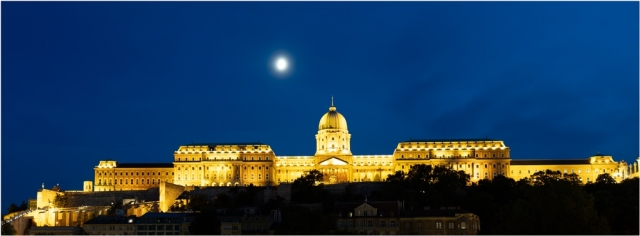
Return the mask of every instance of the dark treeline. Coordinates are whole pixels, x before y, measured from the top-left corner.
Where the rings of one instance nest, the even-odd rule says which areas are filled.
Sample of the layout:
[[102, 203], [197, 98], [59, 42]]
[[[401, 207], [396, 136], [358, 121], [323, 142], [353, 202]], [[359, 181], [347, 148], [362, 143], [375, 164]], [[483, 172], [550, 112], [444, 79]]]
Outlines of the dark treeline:
[[[443, 166], [415, 165], [407, 173], [400, 171], [388, 176], [387, 183], [382, 189], [373, 192], [368, 197], [370, 201], [404, 201], [405, 209], [421, 209], [428, 206], [433, 210], [445, 206], [459, 206], [478, 215], [481, 220], [481, 229], [478, 234], [596, 234], [639, 234], [639, 178], [627, 179], [617, 184], [609, 174], [600, 174], [594, 183], [582, 184], [577, 174], [563, 174], [558, 171], [541, 171], [519, 181], [503, 176], [498, 176], [491, 180], [485, 179], [468, 186], [470, 176], [463, 171], [457, 171]], [[292, 184], [292, 201], [302, 203], [322, 203], [322, 213], [331, 214], [335, 201], [363, 201], [363, 195], [356, 193], [354, 185], [349, 185], [341, 195], [329, 194], [318, 181], [322, 180], [322, 173], [312, 170]], [[292, 215], [298, 221], [303, 220]], [[296, 233], [289, 231], [285, 233]]]

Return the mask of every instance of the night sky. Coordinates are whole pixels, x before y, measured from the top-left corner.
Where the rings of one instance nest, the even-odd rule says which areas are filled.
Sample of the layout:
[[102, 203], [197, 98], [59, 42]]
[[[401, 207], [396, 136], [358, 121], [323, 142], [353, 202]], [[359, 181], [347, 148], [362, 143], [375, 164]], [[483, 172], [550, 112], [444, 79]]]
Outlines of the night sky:
[[[336, 107], [347, 119], [354, 154], [392, 154], [398, 142], [415, 139], [456, 138], [487, 138], [504, 140], [514, 159], [586, 158], [598, 152], [614, 156], [614, 160], [632, 162], [639, 156], [638, 2], [518, 2], [514, 3], [422, 2], [395, 3], [333, 2], [300, 3], [198, 2], [120, 2], [60, 3], [2, 2], [2, 104], [1, 154], [2, 214], [6, 213], [9, 204], [35, 197], [43, 181], [47, 188], [59, 183], [64, 190], [82, 190], [82, 180], [93, 180], [93, 168], [100, 160], [113, 159], [122, 162], [172, 162], [173, 151], [185, 143], [260, 142], [271, 145], [277, 155], [314, 155], [318, 123], [334, 96]], [[285, 77], [273, 73], [274, 56], [289, 55], [293, 69]]]

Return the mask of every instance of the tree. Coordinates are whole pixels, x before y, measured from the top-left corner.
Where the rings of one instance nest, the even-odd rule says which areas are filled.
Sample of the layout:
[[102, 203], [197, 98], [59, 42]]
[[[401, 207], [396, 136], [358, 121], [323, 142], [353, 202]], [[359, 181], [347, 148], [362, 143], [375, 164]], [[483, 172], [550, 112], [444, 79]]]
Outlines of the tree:
[[557, 178], [560, 172], [547, 171], [536, 173], [533, 187], [527, 188], [523, 198], [517, 199], [502, 208], [495, 218], [502, 220], [491, 233], [496, 234], [605, 234], [610, 233], [607, 221], [598, 215], [594, 207], [594, 198], [589, 194], [583, 191], [582, 186], [573, 184], [568, 180]]
[[532, 174], [530, 179], [533, 180], [532, 185], [536, 186], [540, 186], [550, 184], [560, 180], [562, 177], [562, 173], [559, 171], [553, 171], [549, 169], [541, 171], [539, 171], [533, 174]]
[[195, 235], [219, 235], [221, 232], [220, 225], [220, 220], [217, 218], [215, 209], [212, 203], [201, 208], [201, 212], [197, 215], [191, 223], [189, 229], [190, 234]]
[[445, 166], [435, 166], [420, 164], [412, 166], [408, 173], [401, 172], [397, 172], [393, 175], [389, 175], [388, 182], [394, 183], [398, 183], [408, 190], [407, 194], [403, 197], [407, 202], [407, 206], [421, 207], [428, 204], [433, 207], [437, 207], [445, 205], [459, 205], [461, 199], [463, 195], [465, 187], [470, 180], [470, 176], [463, 171], [457, 171]]
[[56, 195], [53, 202], [54, 207], [61, 208], [67, 207], [68, 205], [68, 197], [63, 194], [56, 194]]
[[296, 185], [300, 186], [309, 187], [316, 186], [318, 182], [322, 181], [323, 177], [323, 173], [319, 171], [314, 169], [315, 170], [308, 171], [302, 176], [298, 178], [293, 182], [292, 186]]
[[328, 235], [335, 229], [337, 222], [337, 218], [335, 214], [323, 214], [323, 212], [318, 210], [310, 210], [304, 207], [291, 207], [282, 210], [283, 216], [282, 222], [276, 229], [275, 234], [280, 235]]
[[610, 173], [605, 173], [598, 175], [598, 176], [595, 182], [597, 183], [595, 184], [614, 184], [617, 182], [608, 174]]
[[1, 231], [2, 235], [15, 235], [17, 233], [15, 229], [12, 224], [8, 223], [6, 223], [2, 225], [2, 227]]
[[327, 191], [323, 191], [324, 184], [318, 183], [323, 179], [323, 175], [320, 171], [316, 170], [310, 170], [312, 171], [305, 172], [305, 174], [294, 181], [291, 186], [292, 196], [292, 200], [296, 201], [307, 202], [320, 202], [327, 195]]
[[210, 204], [210, 202], [207, 196], [201, 193], [197, 193], [199, 194], [191, 195], [187, 204], [187, 208], [192, 210], [195, 211], [199, 211], [203, 209], [206, 205]]

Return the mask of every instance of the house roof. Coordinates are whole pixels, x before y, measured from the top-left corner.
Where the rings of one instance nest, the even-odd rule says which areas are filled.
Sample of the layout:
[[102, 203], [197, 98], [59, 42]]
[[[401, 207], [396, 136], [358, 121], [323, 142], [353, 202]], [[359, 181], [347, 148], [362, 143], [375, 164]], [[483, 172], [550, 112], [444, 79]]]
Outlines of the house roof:
[[463, 209], [434, 209], [432, 210], [401, 210], [399, 214], [401, 218], [402, 217], [410, 217], [408, 218], [417, 217], [453, 217], [457, 214], [472, 213], [468, 211]]
[[184, 144], [180, 146], [212, 146], [231, 145], [268, 145], [268, 144], [257, 142], [232, 142], [228, 143], [198, 143]]
[[117, 163], [116, 166], [118, 168], [172, 168], [174, 167], [173, 163]]
[[483, 141], [488, 142], [499, 141], [503, 141], [501, 140], [491, 139], [485, 138], [482, 138], [478, 139], [412, 139], [405, 141], [401, 142], [403, 143], [408, 142], [476, 142]]
[[[134, 216], [130, 217], [116, 216], [99, 216], [93, 218], [85, 223], [83, 224], [120, 224], [135, 223], [138, 219]], [[131, 222], [128, 221], [131, 220]]]
[[355, 208], [356, 208], [366, 203], [367, 204], [375, 208], [380, 212], [398, 212], [398, 201], [383, 201], [379, 202], [371, 201], [369, 202], [336, 202], [334, 206], [334, 213], [341, 213], [346, 216], [349, 212], [353, 212]]

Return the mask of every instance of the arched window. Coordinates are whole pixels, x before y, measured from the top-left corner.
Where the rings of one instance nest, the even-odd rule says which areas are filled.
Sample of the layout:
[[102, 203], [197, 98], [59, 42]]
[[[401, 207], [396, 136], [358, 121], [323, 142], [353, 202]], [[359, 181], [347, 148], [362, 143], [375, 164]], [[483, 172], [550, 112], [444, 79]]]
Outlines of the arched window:
[[100, 180], [99, 178], [98, 185], [102, 185], [101, 179]]
[[120, 184], [122, 184], [122, 179], [120, 179]]

